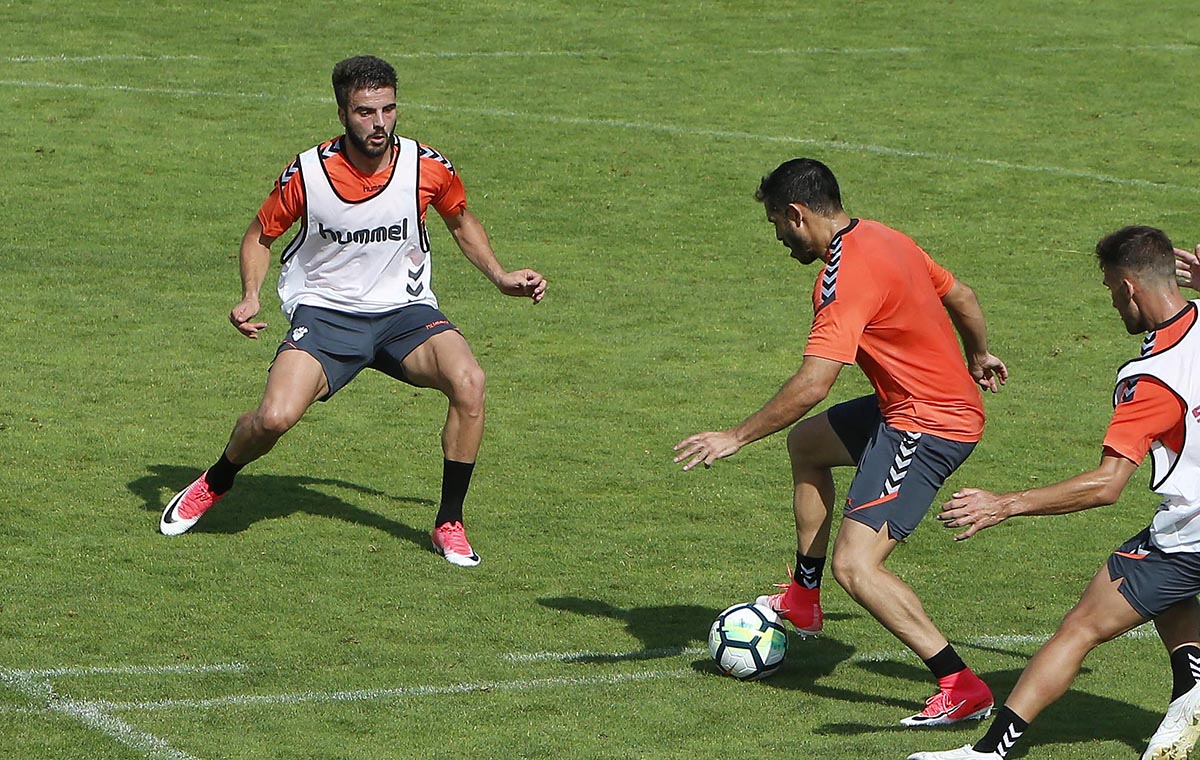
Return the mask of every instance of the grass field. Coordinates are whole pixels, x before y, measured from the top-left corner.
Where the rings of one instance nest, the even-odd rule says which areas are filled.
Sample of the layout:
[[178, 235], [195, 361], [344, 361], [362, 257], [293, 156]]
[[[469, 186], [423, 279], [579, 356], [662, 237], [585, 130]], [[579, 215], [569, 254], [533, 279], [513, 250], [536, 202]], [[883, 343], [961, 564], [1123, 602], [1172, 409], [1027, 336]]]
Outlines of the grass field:
[[[1051, 482], [1095, 464], [1116, 366], [1139, 348], [1112, 311], [1090, 252], [1098, 236], [1131, 222], [1161, 226], [1181, 245], [1200, 243], [1199, 20], [1192, 2], [827, 2], [784, 4], [519, 1], [432, 5], [82, 1], [67, 5], [0, 2], [0, 142], [8, 146], [0, 183], [0, 347], [0, 757], [28, 759], [437, 758], [896, 758], [973, 741], [979, 726], [914, 734], [897, 726], [932, 690], [923, 665], [829, 582], [826, 637], [793, 642], [782, 672], [754, 685], [717, 677], [701, 647], [715, 613], [778, 582], [794, 550], [784, 438], [776, 435], [708, 471], [680, 473], [670, 448], [688, 433], [737, 423], [797, 368], [811, 314], [807, 295], [816, 270], [790, 261], [751, 196], [761, 176], [792, 155], [821, 157], [838, 173], [849, 212], [902, 228], [979, 293], [990, 321], [991, 343], [1013, 373], [1008, 389], [989, 400], [985, 441], [949, 484], [1011, 489]], [[327, 77], [334, 61], [363, 51], [389, 58], [401, 71], [399, 131], [431, 144], [453, 159], [504, 263], [543, 271], [552, 287], [538, 307], [497, 295], [434, 223], [435, 285], [444, 309], [469, 338], [489, 376], [489, 426], [466, 513], [481, 567], [454, 569], [428, 551], [427, 535], [438, 497], [443, 399], [368, 373], [310, 415], [190, 534], [170, 541], [156, 532], [163, 503], [218, 456], [236, 415], [253, 407], [284, 325], [270, 282], [264, 292], [267, 340], [243, 341], [224, 317], [237, 299], [236, 243], [276, 176], [296, 152], [339, 132]], [[929, 519], [890, 563], [915, 588], [958, 649], [1002, 697], [1110, 549], [1145, 525], [1154, 505], [1141, 473], [1118, 506], [1065, 518], [1010, 523], [960, 545]], [[1166, 707], [1170, 675], [1158, 641], [1143, 631], [1097, 650], [1072, 691], [1035, 724], [1019, 757], [1088, 760], [1137, 757]], [[865, 392], [859, 372], [846, 371], [830, 403]]]

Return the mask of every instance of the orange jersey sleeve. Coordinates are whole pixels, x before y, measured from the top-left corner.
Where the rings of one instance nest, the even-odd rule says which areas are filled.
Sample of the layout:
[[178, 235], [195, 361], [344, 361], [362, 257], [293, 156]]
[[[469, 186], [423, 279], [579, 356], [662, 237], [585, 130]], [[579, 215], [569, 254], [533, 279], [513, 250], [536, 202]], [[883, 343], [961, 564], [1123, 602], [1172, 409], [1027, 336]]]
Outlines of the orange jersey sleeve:
[[[423, 220], [431, 203], [441, 216], [453, 216], [467, 207], [465, 189], [451, 162], [429, 146], [420, 143], [419, 163], [418, 209]], [[304, 214], [305, 202], [304, 183], [300, 175], [298, 158], [290, 162], [276, 181], [272, 190], [259, 209], [257, 217], [268, 237], [279, 238]], [[322, 158], [327, 173], [339, 195], [352, 202], [365, 200], [382, 190], [393, 170], [392, 163], [374, 175], [363, 174], [348, 161], [339, 149]], [[322, 144], [324, 150], [338, 142], [339, 138]]]
[[954, 284], [955, 280], [954, 276], [947, 270], [938, 264], [922, 250], [919, 249], [926, 263], [930, 278], [939, 299], [943, 297], [950, 291]]
[[1184, 430], [1184, 406], [1178, 397], [1155, 379], [1150, 377], [1139, 377], [1137, 381], [1132, 397], [1118, 404], [1115, 410], [1103, 442], [1104, 449], [1137, 463], [1142, 461], [1155, 441], [1160, 441], [1174, 451], [1182, 449]]

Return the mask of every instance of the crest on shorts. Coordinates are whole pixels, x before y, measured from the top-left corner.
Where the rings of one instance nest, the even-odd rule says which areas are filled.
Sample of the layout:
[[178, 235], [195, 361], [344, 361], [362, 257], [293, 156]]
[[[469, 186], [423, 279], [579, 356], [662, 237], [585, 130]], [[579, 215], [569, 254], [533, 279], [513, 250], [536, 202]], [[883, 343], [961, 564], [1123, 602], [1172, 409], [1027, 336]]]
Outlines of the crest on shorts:
[[292, 330], [291, 335], [293, 341], [298, 341], [304, 337], [308, 332], [308, 327], [301, 326]]

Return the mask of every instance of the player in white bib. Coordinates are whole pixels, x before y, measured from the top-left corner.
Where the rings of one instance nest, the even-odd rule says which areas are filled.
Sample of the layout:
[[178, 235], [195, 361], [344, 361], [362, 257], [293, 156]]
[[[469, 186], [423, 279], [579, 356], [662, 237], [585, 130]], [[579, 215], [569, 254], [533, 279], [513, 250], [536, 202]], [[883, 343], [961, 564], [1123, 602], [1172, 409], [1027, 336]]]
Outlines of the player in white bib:
[[1141, 461], [1150, 453], [1153, 470], [1149, 487], [1162, 498], [1150, 525], [1112, 552], [1054, 635], [1034, 656], [983, 738], [956, 750], [912, 753], [908, 760], [1005, 760], [1037, 715], [1067, 691], [1090, 650], [1152, 619], [1170, 658], [1173, 691], [1166, 715], [1150, 740], [1142, 760], [1185, 760], [1200, 734], [1200, 537], [1200, 303], [1186, 300], [1178, 289], [1174, 248], [1164, 232], [1150, 227], [1126, 227], [1099, 241], [1096, 250], [1113, 303], [1130, 334], [1147, 333], [1140, 356], [1122, 366], [1114, 394], [1114, 410], [1098, 468], [1054, 485], [1016, 493], [998, 494], [964, 487], [944, 506], [940, 518], [949, 528], [964, 529], [956, 538], [963, 539], [1014, 516], [1063, 514], [1114, 503]]
[[328, 399], [363, 369], [371, 368], [418, 387], [436, 388], [448, 398], [448, 415], [441, 435], [444, 460], [441, 500], [431, 537], [434, 550], [458, 566], [476, 566], [481, 559], [467, 540], [461, 513], [484, 430], [484, 374], [464, 337], [440, 311], [431, 286], [431, 260], [424, 213], [430, 204], [439, 212], [461, 251], [503, 294], [540, 301], [546, 293], [547, 281], [533, 269], [506, 271], [495, 256], [483, 225], [467, 210], [465, 192], [451, 162], [430, 147], [396, 135], [396, 73], [388, 63], [369, 55], [339, 61], [331, 76], [344, 134], [301, 153], [284, 171], [243, 238], [240, 259], [243, 299], [231, 309], [230, 320], [244, 336], [255, 339], [268, 324], [257, 320], [260, 291], [269, 270], [272, 243], [298, 221], [301, 228], [282, 251], [278, 293], [291, 326], [277, 352], [260, 406], [240, 417], [219, 460], [168, 503], [159, 521], [162, 534], [183, 534], [229, 491], [240, 468], [267, 453], [315, 401]]

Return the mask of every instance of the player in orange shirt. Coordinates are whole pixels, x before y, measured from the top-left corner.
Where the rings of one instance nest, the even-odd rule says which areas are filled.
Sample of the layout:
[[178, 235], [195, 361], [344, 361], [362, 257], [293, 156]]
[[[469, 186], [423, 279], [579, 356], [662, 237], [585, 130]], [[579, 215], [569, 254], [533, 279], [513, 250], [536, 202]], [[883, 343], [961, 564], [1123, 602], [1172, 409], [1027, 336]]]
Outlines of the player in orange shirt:
[[[940, 725], [987, 716], [993, 704], [990, 689], [968, 668], [928, 616], [914, 591], [884, 566], [889, 554], [919, 523], [945, 479], [964, 461], [980, 438], [985, 418], [976, 384], [993, 391], [1008, 378], [1005, 365], [988, 351], [984, 318], [974, 292], [933, 261], [908, 237], [879, 223], [850, 217], [843, 209], [837, 179], [823, 163], [810, 159], [793, 159], [764, 178], [757, 194], [779, 239], [803, 265], [821, 260], [824, 266], [813, 287], [814, 319], [800, 369], [769, 402], [734, 428], [688, 436], [675, 447], [685, 470], [732, 455], [745, 445], [796, 423], [826, 397], [843, 366], [857, 362], [870, 381], [876, 394], [837, 405], [794, 426], [787, 438], [793, 474], [798, 569], [784, 592], [757, 600], [779, 611], [803, 635], [817, 634], [823, 627], [820, 586], [830, 534], [834, 496], [833, 467], [858, 465], [833, 553], [833, 575], [849, 594], [924, 661], [940, 687], [921, 711], [901, 721], [907, 726]], [[961, 350], [954, 329], [964, 341]]]
[[344, 134], [301, 153], [284, 171], [243, 237], [240, 259], [243, 299], [230, 311], [230, 321], [247, 338], [257, 338], [268, 323], [256, 320], [260, 308], [259, 293], [269, 271], [272, 244], [299, 220], [300, 229], [282, 252], [278, 291], [291, 328], [277, 351], [260, 406], [239, 418], [219, 460], [169, 502], [160, 519], [160, 532], [175, 536], [188, 530], [231, 489], [239, 469], [267, 453], [315, 401], [327, 400], [364, 368], [372, 368], [415, 386], [435, 388], [448, 398], [448, 413], [441, 437], [444, 460], [441, 500], [431, 536], [433, 548], [449, 562], [469, 568], [481, 560], [465, 537], [462, 512], [484, 428], [484, 375], [463, 335], [439, 310], [432, 288], [429, 240], [424, 225], [429, 204], [437, 210], [463, 254], [504, 294], [540, 301], [546, 292], [547, 281], [533, 269], [506, 271], [495, 256], [483, 225], [467, 208], [464, 188], [450, 161], [428, 146], [396, 134], [396, 73], [388, 63], [369, 55], [339, 61], [331, 77]]
[[1145, 751], [1142, 760], [1185, 760], [1200, 734], [1200, 587], [1200, 437], [1200, 333], [1197, 327], [1197, 301], [1187, 302], [1178, 289], [1172, 243], [1162, 231], [1148, 227], [1126, 227], [1102, 239], [1095, 248], [1112, 301], [1130, 335], [1146, 332], [1141, 355], [1122, 366], [1114, 394], [1114, 413], [1104, 440], [1100, 464], [1093, 470], [1050, 486], [1016, 493], [997, 494], [972, 488], [961, 488], [943, 507], [939, 517], [948, 528], [965, 529], [955, 537], [960, 541], [1014, 516], [1065, 514], [1114, 503], [1146, 454], [1152, 454], [1151, 490], [1164, 497], [1150, 525], [1113, 552], [1050, 640], [1034, 655], [983, 739], [956, 750], [910, 754], [910, 760], [1004, 760], [1039, 713], [1068, 690], [1090, 650], [1152, 619], [1169, 655], [1174, 686], [1168, 711]]

